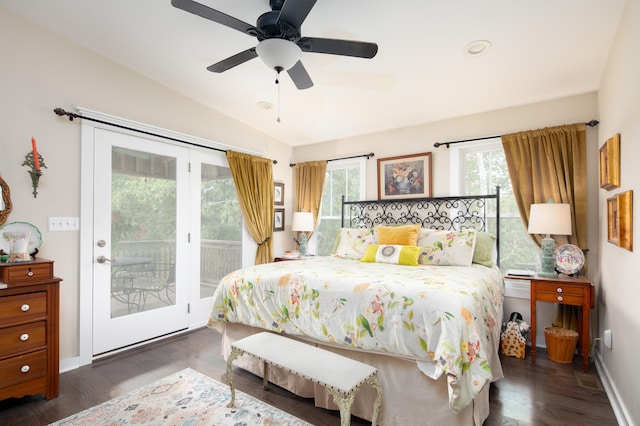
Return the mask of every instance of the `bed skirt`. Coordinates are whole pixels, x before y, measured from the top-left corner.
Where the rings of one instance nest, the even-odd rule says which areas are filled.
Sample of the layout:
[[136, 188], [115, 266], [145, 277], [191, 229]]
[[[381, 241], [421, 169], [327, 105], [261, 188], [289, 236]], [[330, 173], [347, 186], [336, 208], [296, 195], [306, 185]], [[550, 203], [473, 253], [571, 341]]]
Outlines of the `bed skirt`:
[[[447, 381], [444, 375], [437, 380], [433, 380], [419, 371], [415, 361], [386, 355], [354, 350], [348, 350], [312, 342], [317, 346], [376, 367], [383, 394], [382, 407], [379, 418], [379, 424], [385, 426], [404, 424], [482, 425], [489, 413], [489, 384], [487, 384], [473, 402], [457, 414], [449, 407]], [[312, 398], [317, 407], [333, 410], [339, 410], [323, 386], [273, 367], [269, 369], [269, 378], [271, 382], [301, 397]], [[263, 330], [239, 324], [226, 323], [222, 332], [222, 354], [225, 360], [231, 350], [231, 343], [246, 336]], [[373, 402], [376, 395], [374, 389], [365, 384], [357, 393], [352, 408], [352, 415], [371, 421]], [[262, 377], [263, 373], [262, 364], [252, 357], [245, 355], [234, 361], [234, 365]]]

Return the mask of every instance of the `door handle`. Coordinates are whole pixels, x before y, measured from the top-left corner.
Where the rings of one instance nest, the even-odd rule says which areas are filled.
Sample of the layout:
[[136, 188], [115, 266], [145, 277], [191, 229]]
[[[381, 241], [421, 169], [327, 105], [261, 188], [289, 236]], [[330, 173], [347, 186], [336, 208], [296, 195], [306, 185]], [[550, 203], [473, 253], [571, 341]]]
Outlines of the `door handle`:
[[111, 259], [107, 258], [106, 257], [101, 255], [102, 256], [98, 256], [96, 260], [98, 261], [96, 262], [103, 264], [101, 263], [110, 262], [115, 262], [116, 259], [115, 258]]

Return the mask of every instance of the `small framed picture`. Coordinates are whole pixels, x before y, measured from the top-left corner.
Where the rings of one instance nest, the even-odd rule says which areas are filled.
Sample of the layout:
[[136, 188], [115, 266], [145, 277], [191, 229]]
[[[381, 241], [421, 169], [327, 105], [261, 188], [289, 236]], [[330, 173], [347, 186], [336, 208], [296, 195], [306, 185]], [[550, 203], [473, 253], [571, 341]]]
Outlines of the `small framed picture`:
[[284, 183], [279, 182], [275, 182], [274, 185], [274, 204], [277, 205], [284, 205]]
[[432, 197], [432, 163], [431, 152], [378, 159], [378, 200], [389, 199], [416, 198]]
[[609, 190], [620, 187], [620, 134], [618, 133], [606, 141], [599, 150], [600, 174], [600, 187], [606, 190]]
[[285, 209], [281, 208], [277, 208], [275, 209], [274, 210], [274, 226], [273, 230], [276, 231], [284, 231], [285, 221]]

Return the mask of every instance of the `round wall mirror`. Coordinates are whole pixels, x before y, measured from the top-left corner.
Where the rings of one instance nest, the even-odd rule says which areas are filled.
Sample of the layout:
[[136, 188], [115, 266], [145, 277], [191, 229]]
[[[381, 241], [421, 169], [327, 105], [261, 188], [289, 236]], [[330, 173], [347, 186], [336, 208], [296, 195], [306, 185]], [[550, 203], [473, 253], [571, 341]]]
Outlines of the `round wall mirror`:
[[12, 205], [10, 197], [10, 191], [9, 187], [5, 181], [0, 177], [0, 188], [2, 196], [0, 202], [0, 225], [3, 225], [6, 221], [12, 209]]

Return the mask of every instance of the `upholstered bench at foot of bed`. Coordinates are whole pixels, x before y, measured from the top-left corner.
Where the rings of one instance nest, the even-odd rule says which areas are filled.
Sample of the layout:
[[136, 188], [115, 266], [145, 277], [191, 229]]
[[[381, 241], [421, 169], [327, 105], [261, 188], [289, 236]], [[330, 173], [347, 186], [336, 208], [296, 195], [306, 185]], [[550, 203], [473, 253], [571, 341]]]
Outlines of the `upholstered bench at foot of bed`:
[[382, 391], [377, 379], [377, 368], [308, 344], [287, 338], [277, 334], [266, 332], [261, 332], [244, 338], [232, 343], [232, 349], [227, 361], [227, 375], [231, 392], [231, 400], [227, 407], [232, 407], [235, 400], [235, 389], [233, 385], [232, 363], [236, 358], [245, 353], [258, 359], [264, 363], [264, 375], [263, 382], [266, 389], [268, 382], [268, 365], [276, 366], [324, 386], [333, 397], [334, 401], [340, 410], [341, 426], [350, 425], [351, 409], [356, 391], [362, 383], [367, 383], [375, 389], [377, 394], [373, 409], [372, 426], [376, 425], [377, 420], [382, 401]]

